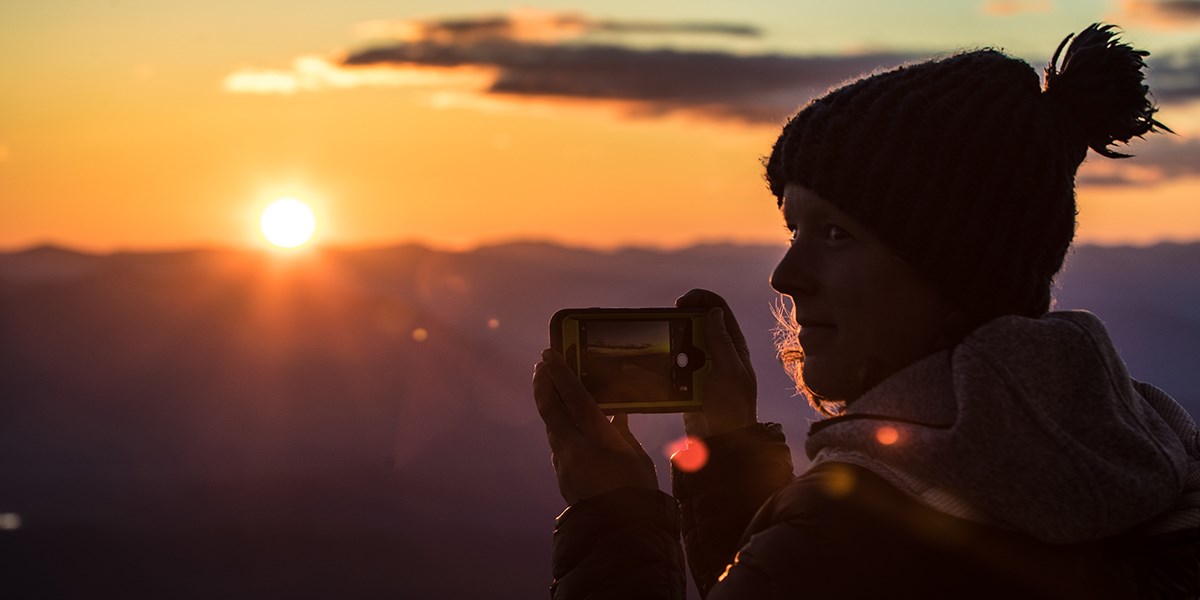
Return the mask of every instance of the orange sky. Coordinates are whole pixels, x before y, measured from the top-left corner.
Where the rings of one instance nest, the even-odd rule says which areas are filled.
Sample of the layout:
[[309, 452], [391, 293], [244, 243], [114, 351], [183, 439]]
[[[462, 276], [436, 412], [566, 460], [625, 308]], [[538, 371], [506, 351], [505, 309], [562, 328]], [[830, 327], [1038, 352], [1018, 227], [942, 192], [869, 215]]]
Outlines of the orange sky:
[[[676, 245], [717, 240], [783, 243], [784, 237], [757, 162], [773, 142], [777, 125], [717, 119], [693, 111], [631, 116], [638, 103], [488, 94], [483, 91], [492, 76], [485, 72], [406, 71], [381, 68], [375, 80], [337, 68], [337, 59], [376, 42], [359, 35], [418, 35], [379, 28], [383, 24], [437, 23], [443, 17], [587, 15], [581, 22], [668, 23], [675, 21], [746, 24], [766, 32], [756, 37], [724, 33], [693, 43], [693, 36], [635, 37], [629, 47], [653, 48], [659, 43], [744, 54], [774, 52], [852, 57], [867, 45], [898, 53], [998, 43], [1036, 55], [1049, 55], [1059, 35], [1120, 10], [1154, 3], [1094, 2], [1088, 10], [1051, 3], [981, 2], [970, 6], [960, 30], [943, 27], [920, 48], [909, 37], [862, 39], [853, 26], [867, 17], [856, 7], [856, 21], [829, 12], [827, 33], [797, 36], [767, 2], [756, 12], [687, 11], [681, 4], [615, 2], [603, 16], [567, 4], [530, 13], [486, 1], [445, 6], [421, 2], [411, 15], [372, 1], [285, 19], [274, 29], [242, 30], [271, 23], [272, 14], [239, 14], [229, 5], [199, 15], [115, 0], [109, 4], [65, 1], [38, 8], [0, 8], [0, 76], [17, 84], [0, 93], [0, 250], [49, 242], [90, 250], [260, 245], [257, 215], [270, 200], [291, 195], [314, 205], [320, 243], [354, 246], [419, 241], [453, 248], [529, 237], [586, 246]], [[1182, 135], [1154, 142], [1153, 162], [1106, 165], [1095, 155], [1084, 168], [1098, 179], [1118, 174], [1141, 185], [1084, 185], [1080, 190], [1080, 240], [1126, 244], [1200, 238], [1200, 169], [1170, 164], [1175, 150], [1195, 155], [1200, 103], [1165, 102], [1160, 117]], [[1131, 41], [1157, 52], [1200, 47], [1200, 19], [1165, 28], [1146, 19], [1126, 31]], [[292, 93], [244, 93], [232, 82], [253, 80], [299, 85]], [[571, 39], [578, 23], [563, 21], [549, 34]]]

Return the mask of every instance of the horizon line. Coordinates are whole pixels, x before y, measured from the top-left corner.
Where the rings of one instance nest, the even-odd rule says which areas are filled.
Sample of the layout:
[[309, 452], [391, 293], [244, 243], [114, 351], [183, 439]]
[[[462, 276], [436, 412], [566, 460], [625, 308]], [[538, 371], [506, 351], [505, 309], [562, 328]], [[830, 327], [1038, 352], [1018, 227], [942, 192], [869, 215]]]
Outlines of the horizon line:
[[[783, 243], [730, 239], [699, 239], [680, 244], [655, 244], [634, 242], [598, 245], [574, 244], [545, 238], [515, 237], [510, 239], [485, 241], [472, 244], [449, 244], [413, 239], [382, 243], [318, 243], [300, 248], [286, 249], [263, 245], [246, 244], [242, 245], [217, 243], [162, 246], [122, 247], [102, 249], [49, 240], [12, 245], [0, 245], [0, 255], [8, 256], [43, 251], [53, 251], [99, 257], [136, 254], [182, 254], [198, 252], [218, 252], [255, 253], [298, 256], [331, 252], [360, 252], [389, 250], [412, 247], [439, 253], [464, 254], [500, 248], [524, 246], [547, 246], [565, 250], [606, 254], [634, 251], [669, 253], [716, 247], [753, 248], [784, 248]], [[1200, 245], [1200, 238], [1185, 240], [1162, 238], [1146, 242], [1077, 242], [1071, 244], [1071, 250], [1083, 247], [1106, 248], [1134, 248], [1141, 249], [1165, 246], [1183, 246]]]

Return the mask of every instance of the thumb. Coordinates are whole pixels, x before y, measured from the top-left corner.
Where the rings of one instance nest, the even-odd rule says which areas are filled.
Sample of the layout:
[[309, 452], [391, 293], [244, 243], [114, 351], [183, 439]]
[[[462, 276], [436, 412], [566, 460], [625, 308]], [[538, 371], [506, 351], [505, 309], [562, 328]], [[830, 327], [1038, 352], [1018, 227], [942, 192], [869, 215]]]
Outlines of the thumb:
[[735, 369], [742, 366], [742, 358], [726, 325], [723, 308], [712, 308], [707, 315], [708, 343], [714, 359], [714, 368], [721, 369]]

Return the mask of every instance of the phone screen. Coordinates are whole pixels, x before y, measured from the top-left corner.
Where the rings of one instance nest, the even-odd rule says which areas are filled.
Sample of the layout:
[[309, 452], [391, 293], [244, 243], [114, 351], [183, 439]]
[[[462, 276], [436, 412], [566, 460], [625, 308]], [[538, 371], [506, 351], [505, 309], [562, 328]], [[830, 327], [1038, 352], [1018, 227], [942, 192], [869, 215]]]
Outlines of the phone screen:
[[707, 359], [704, 324], [707, 312], [670, 307], [650, 308], [561, 308], [551, 319], [549, 328], [551, 348], [562, 355], [568, 365], [603, 411], [609, 414], [621, 412], [654, 413], [700, 410], [703, 406], [704, 389], [711, 367]]
[[668, 402], [674, 399], [673, 367], [674, 363], [670, 320], [622, 320], [606, 319], [588, 321], [581, 328], [580, 379], [598, 403], [637, 402]]

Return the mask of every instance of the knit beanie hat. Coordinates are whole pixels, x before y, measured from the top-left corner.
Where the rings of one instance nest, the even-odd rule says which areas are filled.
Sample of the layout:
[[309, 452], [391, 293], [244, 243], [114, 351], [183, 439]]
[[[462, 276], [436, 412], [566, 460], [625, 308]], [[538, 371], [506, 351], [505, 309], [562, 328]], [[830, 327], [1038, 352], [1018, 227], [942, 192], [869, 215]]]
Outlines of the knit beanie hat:
[[[766, 163], [766, 179], [781, 204], [786, 183], [801, 184], [855, 218], [977, 323], [1005, 313], [1038, 317], [1049, 309], [1051, 283], [1061, 266], [1075, 231], [1074, 176], [1089, 147], [1107, 158], [1124, 158], [1108, 146], [1157, 130], [1171, 131], [1156, 120], [1142, 72], [1146, 53], [1119, 42], [1113, 26], [1096, 24], [1063, 40], [1047, 68], [1044, 90], [1032, 66], [995, 50], [980, 50], [899, 68], [854, 81], [809, 103], [786, 123]], [[1059, 63], [1059, 55], [1073, 36], [1074, 40]]]

